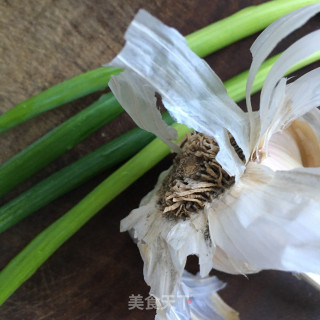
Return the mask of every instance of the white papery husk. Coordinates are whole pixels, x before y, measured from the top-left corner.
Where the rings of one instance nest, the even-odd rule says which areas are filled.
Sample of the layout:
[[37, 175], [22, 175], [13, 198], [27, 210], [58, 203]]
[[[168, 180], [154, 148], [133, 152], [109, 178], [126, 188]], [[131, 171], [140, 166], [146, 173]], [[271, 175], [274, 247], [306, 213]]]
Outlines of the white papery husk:
[[239, 320], [238, 313], [227, 305], [224, 302], [219, 296], [217, 292], [225, 287], [225, 284], [216, 277], [215, 276], [202, 278], [199, 274], [195, 276], [184, 270], [181, 281], [172, 305], [164, 307], [159, 304], [158, 305], [156, 320], [235, 320]]
[[[140, 11], [126, 33], [126, 45], [120, 54], [112, 61], [110, 65], [126, 69], [121, 75], [111, 78], [110, 87], [119, 101], [139, 126], [154, 133], [170, 145], [177, 135], [161, 120], [156, 104], [155, 92], [162, 96], [164, 105], [175, 119], [216, 140], [220, 149], [216, 159], [228, 174], [236, 177], [236, 183], [221, 195], [185, 220], [170, 219], [162, 213], [158, 204], [158, 191], [168, 171], [163, 173], [154, 189], [129, 216], [121, 222], [121, 231], [129, 230], [137, 242], [144, 264], [144, 278], [151, 287], [151, 293], [162, 303], [162, 296], [178, 293], [187, 257], [192, 254], [199, 256], [200, 276], [206, 277], [212, 268], [235, 274], [253, 273], [263, 269], [272, 269], [299, 272], [320, 273], [320, 149], [319, 145], [320, 129], [319, 112], [316, 108], [320, 103], [320, 69], [315, 69], [288, 85], [283, 75], [291, 66], [320, 49], [320, 31], [313, 32], [296, 42], [283, 53], [269, 73], [261, 93], [259, 117], [251, 111], [250, 93], [255, 74], [263, 61], [281, 39], [303, 24], [320, 9], [319, 3], [298, 10], [278, 20], [263, 32], [252, 47], [253, 60], [248, 79], [247, 92], [248, 113], [243, 112], [228, 96], [221, 81], [206, 63], [189, 50], [183, 37], [175, 30], [164, 25], [144, 11]], [[242, 162], [230, 144], [228, 133], [231, 133], [238, 145], [242, 149], [246, 160]]]

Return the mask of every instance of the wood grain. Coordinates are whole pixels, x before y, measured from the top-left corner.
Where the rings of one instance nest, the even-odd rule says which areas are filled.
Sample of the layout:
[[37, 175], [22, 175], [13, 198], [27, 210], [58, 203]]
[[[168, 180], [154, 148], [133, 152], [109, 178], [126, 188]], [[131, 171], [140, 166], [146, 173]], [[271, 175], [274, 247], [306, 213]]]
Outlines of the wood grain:
[[[128, 1], [94, 0], [46, 0], [38, 1], [0, 0], [0, 89], [0, 113], [4, 112], [23, 100], [55, 84], [81, 73], [95, 68], [111, 60], [123, 46], [123, 33], [139, 8], [144, 8], [185, 35], [250, 5], [258, 4], [266, 1], [243, 0], [239, 1], [197, 0], [176, 1], [162, 0], [151, 1], [135, 0]], [[149, 289], [143, 280], [142, 271], [143, 266], [138, 250], [126, 233], [119, 233], [119, 221], [138, 205], [139, 201], [153, 186], [159, 173], [170, 165], [171, 159], [168, 157], [104, 209], [54, 254], [0, 309], [0, 320], [38, 320], [154, 319], [154, 311], [128, 310], [129, 294], [140, 294], [147, 298]], [[320, 320], [320, 294], [307, 284], [294, 278], [291, 274], [272, 271], [265, 271], [247, 278], [214, 272], [229, 285], [220, 294], [233, 307], [239, 311], [242, 320]], [[73, 206], [109, 174], [106, 172], [40, 210], [35, 214], [0, 236], [0, 268], [4, 267], [30, 240]], [[100, 94], [94, 94], [42, 115], [0, 136], [0, 163], [5, 161], [50, 130], [84, 108]], [[132, 122], [124, 115], [109, 125], [104, 127], [5, 197], [3, 203], [33, 184], [132, 127]], [[255, 37], [250, 37], [211, 56], [206, 59], [224, 81], [250, 66], [249, 48]], [[292, 36], [291, 41], [309, 30], [314, 30], [319, 24], [319, 17], [311, 21], [306, 28]], [[196, 258], [191, 258], [187, 267], [192, 271], [196, 271]]]

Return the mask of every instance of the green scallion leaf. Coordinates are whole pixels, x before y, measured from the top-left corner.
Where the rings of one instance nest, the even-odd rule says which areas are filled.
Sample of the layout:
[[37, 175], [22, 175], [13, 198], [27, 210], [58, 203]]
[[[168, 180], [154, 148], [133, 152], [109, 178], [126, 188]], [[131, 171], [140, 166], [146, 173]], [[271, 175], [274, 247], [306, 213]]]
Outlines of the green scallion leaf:
[[119, 115], [123, 110], [119, 103], [111, 93], [104, 95], [97, 101], [62, 124], [51, 131], [16, 155], [0, 166], [0, 197], [17, 185], [28, 178], [33, 174], [73, 147], [92, 133]]
[[33, 97], [22, 102], [5, 113], [0, 116], [0, 133], [2, 133], [17, 125], [22, 123], [42, 113], [94, 92], [107, 88], [110, 76], [119, 74], [122, 70], [110, 67], [100, 67], [100, 68], [90, 71], [58, 84], [48, 89]]
[[195, 53], [201, 57], [204, 57], [213, 52], [246, 37], [266, 28], [270, 24], [286, 14], [299, 8], [315, 3], [320, 2], [317, 0], [307, 0], [303, 1], [299, 0], [274, 0], [255, 6], [251, 6], [243, 9], [234, 14], [191, 34], [186, 37], [189, 46]]
[[[102, 172], [109, 169], [127, 159], [135, 154], [154, 138], [154, 135], [139, 128], [135, 128], [120, 136], [97, 149], [55, 173], [40, 182], [1, 207], [0, 208], [0, 233], [11, 227], [29, 215], [57, 198], [73, 189]], [[163, 118], [168, 124], [172, 124], [173, 120], [168, 113], [164, 113]]]

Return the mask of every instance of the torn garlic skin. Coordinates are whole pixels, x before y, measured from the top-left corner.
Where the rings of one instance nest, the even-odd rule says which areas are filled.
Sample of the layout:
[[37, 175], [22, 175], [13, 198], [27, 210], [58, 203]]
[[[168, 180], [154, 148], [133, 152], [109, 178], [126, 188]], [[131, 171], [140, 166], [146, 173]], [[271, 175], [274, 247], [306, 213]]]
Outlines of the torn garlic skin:
[[[140, 127], [154, 133], [178, 153], [171, 169], [162, 173], [153, 191], [143, 199], [139, 208], [134, 210], [121, 223], [121, 231], [129, 230], [137, 242], [144, 264], [144, 278], [151, 287], [151, 293], [163, 304], [163, 296], [178, 293], [182, 276], [188, 255], [198, 255], [201, 277], [206, 277], [212, 268], [235, 274], [243, 274], [257, 272], [263, 269], [273, 269], [301, 273], [307, 272], [320, 273], [320, 112], [317, 108], [320, 104], [320, 69], [316, 69], [288, 84], [284, 75], [292, 66], [320, 49], [320, 30], [308, 34], [290, 46], [279, 58], [269, 72], [261, 92], [259, 112], [253, 112], [250, 97], [253, 83], [258, 69], [280, 40], [305, 23], [320, 10], [320, 2], [294, 11], [270, 25], [257, 39], [251, 48], [253, 58], [247, 82], [246, 94], [247, 112], [243, 111], [228, 95], [220, 79], [207, 64], [189, 49], [182, 35], [141, 9], [126, 32], [126, 46], [109, 65], [125, 69], [120, 75], [111, 77], [109, 86], [123, 107]], [[156, 106], [155, 92], [160, 95], [163, 103], [173, 118], [195, 130], [180, 148], [173, 144], [177, 135], [174, 129], [164, 123]]]

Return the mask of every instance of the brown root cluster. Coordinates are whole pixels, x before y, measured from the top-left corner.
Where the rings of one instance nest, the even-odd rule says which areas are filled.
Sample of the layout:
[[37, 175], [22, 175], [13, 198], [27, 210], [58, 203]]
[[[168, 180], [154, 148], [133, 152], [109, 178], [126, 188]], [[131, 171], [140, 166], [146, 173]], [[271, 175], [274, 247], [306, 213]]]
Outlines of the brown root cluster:
[[[221, 194], [228, 188], [234, 184], [234, 177], [230, 177], [222, 168], [216, 160], [216, 156], [220, 148], [215, 141], [203, 134], [197, 133], [190, 133], [187, 137], [183, 144], [182, 152], [175, 157], [171, 171], [164, 181], [162, 186], [159, 191], [159, 205], [162, 212], [170, 217], [183, 218], [189, 217], [193, 213], [197, 212], [204, 207], [207, 202], [210, 202]], [[230, 142], [235, 149], [239, 156], [243, 159], [242, 151], [237, 145], [233, 137], [230, 137]]]

